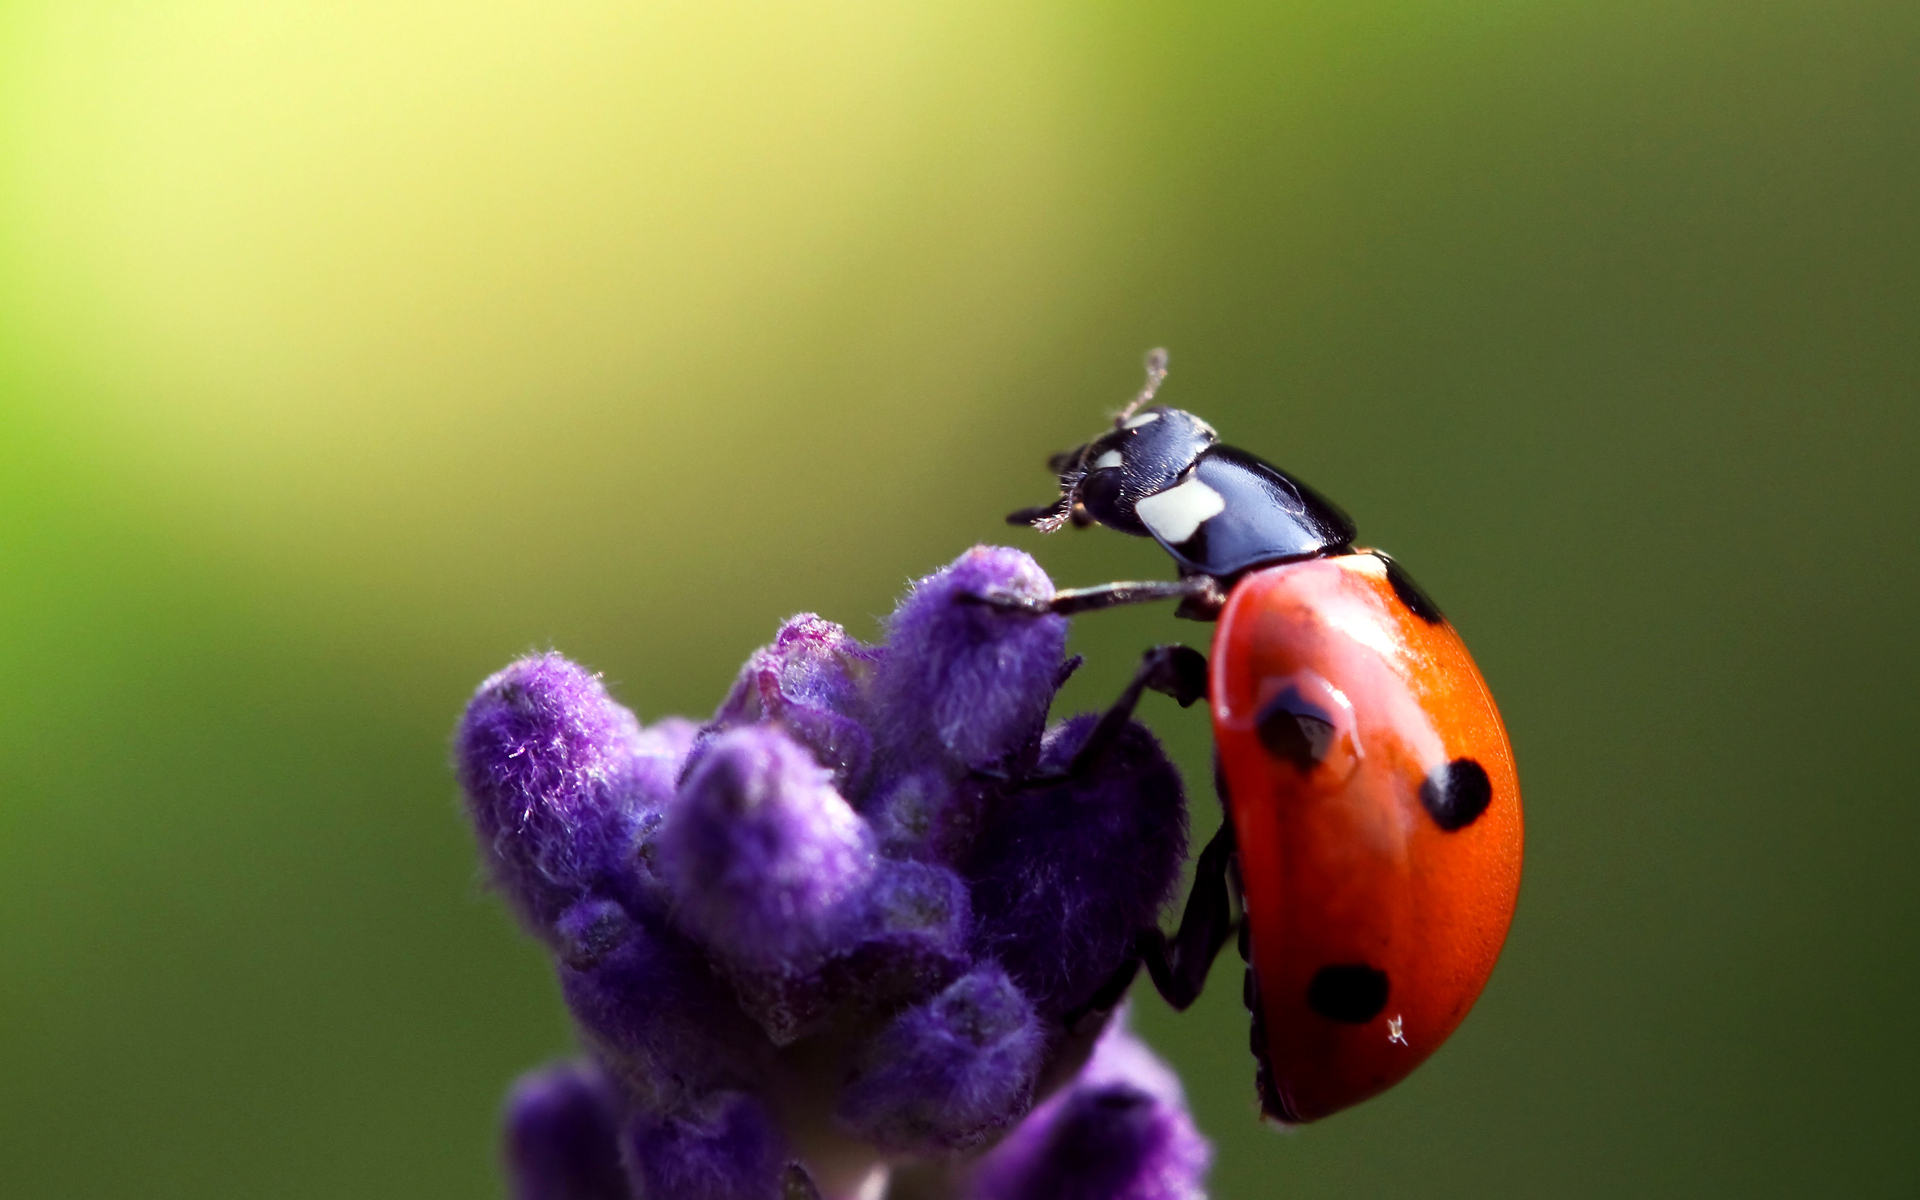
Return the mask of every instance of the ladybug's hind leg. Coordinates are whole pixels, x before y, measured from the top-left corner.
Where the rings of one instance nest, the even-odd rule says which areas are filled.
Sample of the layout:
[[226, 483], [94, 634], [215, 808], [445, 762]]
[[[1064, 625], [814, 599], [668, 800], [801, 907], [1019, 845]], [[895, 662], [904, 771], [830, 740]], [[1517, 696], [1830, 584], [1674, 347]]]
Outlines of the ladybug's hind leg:
[[1171, 939], [1156, 926], [1142, 931], [1136, 939], [1136, 953], [1145, 965], [1158, 993], [1177, 1011], [1184, 1011], [1200, 996], [1213, 961], [1235, 929], [1235, 908], [1229, 883], [1229, 870], [1236, 848], [1232, 822], [1227, 818], [1203, 850], [1197, 861], [1195, 879], [1178, 928]]
[[[1201, 990], [1212, 961], [1232, 932], [1236, 915], [1227, 878], [1235, 849], [1231, 823], [1226, 822], [1199, 856], [1196, 877], [1179, 929], [1171, 939], [1155, 926], [1136, 935], [1133, 951], [1088, 1000], [1065, 1016], [1070, 1029], [1091, 1015], [1107, 1014], [1127, 991], [1144, 962], [1161, 995], [1178, 1011], [1189, 1007]], [[1208, 664], [1203, 654], [1183, 645], [1164, 645], [1146, 651], [1133, 679], [1103, 715], [1062, 774], [1033, 779], [1034, 786], [1082, 776], [1096, 768], [1126, 729], [1144, 692], [1150, 689], [1168, 695], [1185, 707], [1208, 696]]]
[[1236, 927], [1235, 908], [1228, 876], [1236, 847], [1231, 822], [1226, 820], [1199, 856], [1194, 883], [1178, 929], [1171, 939], [1156, 926], [1138, 933], [1132, 952], [1086, 1002], [1067, 1013], [1062, 1022], [1070, 1029], [1079, 1029], [1090, 1017], [1102, 1020], [1121, 1001], [1144, 963], [1157, 991], [1175, 1011], [1185, 1011], [1200, 996], [1212, 963]]

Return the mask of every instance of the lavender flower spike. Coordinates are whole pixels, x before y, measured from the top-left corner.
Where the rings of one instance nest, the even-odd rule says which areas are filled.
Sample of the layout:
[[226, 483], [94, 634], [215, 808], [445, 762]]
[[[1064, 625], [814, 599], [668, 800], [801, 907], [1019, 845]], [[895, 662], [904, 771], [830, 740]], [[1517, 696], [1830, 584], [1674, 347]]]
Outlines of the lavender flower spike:
[[531, 1074], [513, 1089], [506, 1118], [506, 1164], [516, 1200], [882, 1200], [892, 1172], [918, 1197], [969, 1200], [1198, 1200], [1207, 1157], [1171, 1075], [1100, 1009], [1129, 970], [1136, 934], [1162, 917], [1186, 850], [1186, 810], [1179, 777], [1150, 733], [1135, 724], [1083, 771], [1063, 776], [1094, 724], [1086, 714], [1047, 725], [1052, 698], [1067, 674], [1064, 618], [1007, 612], [975, 601], [995, 593], [1048, 596], [1053, 585], [1026, 554], [979, 546], [912, 587], [876, 646], [813, 614], [796, 617], [750, 659], [710, 723], [643, 726], [587, 672], [555, 654], [520, 660], [481, 686], [455, 736], [456, 766], [490, 877], [549, 949], [588, 1058]]

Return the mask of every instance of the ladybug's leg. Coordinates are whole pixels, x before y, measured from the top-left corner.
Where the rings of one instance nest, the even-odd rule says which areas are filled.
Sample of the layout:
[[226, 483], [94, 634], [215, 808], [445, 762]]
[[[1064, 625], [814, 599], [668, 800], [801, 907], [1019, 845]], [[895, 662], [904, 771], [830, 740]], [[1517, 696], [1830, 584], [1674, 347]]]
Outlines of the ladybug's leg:
[[1077, 1029], [1090, 1016], [1104, 1017], [1121, 1001], [1144, 962], [1158, 992], [1176, 1012], [1189, 1008], [1202, 991], [1211, 965], [1236, 925], [1228, 875], [1235, 850], [1231, 821], [1227, 820], [1203, 850], [1196, 865], [1196, 877], [1178, 930], [1170, 940], [1157, 926], [1143, 931], [1136, 937], [1133, 951], [1089, 999], [1066, 1014], [1062, 1022], [1070, 1029]]
[[1208, 668], [1205, 657], [1194, 649], [1176, 644], [1155, 647], [1145, 652], [1134, 678], [1102, 716], [1063, 770], [1027, 778], [1022, 785], [1028, 788], [1050, 786], [1086, 775], [1110, 751], [1126, 728], [1144, 691], [1150, 689], [1169, 695], [1185, 707], [1206, 697]]
[[1058, 590], [1047, 600], [998, 589], [981, 594], [962, 595], [962, 601], [987, 605], [1002, 611], [1040, 616], [1049, 614], [1068, 615], [1130, 604], [1172, 599], [1182, 601], [1181, 615], [1196, 615], [1208, 620], [1224, 601], [1224, 594], [1218, 582], [1210, 576], [1197, 575], [1171, 581], [1123, 581], [1083, 588]]
[[1204, 656], [1191, 648], [1176, 644], [1155, 647], [1145, 652], [1133, 679], [1103, 715], [1063, 773], [1067, 777], [1079, 777], [1088, 772], [1116, 742], [1130, 721], [1144, 691], [1150, 689], [1170, 696], [1184, 708], [1207, 696], [1208, 665]]
[[1177, 1011], [1183, 1011], [1195, 1001], [1203, 989], [1210, 967], [1234, 928], [1234, 910], [1227, 873], [1236, 849], [1232, 823], [1229, 817], [1199, 855], [1193, 885], [1177, 932], [1169, 939], [1157, 926], [1141, 932], [1136, 941], [1136, 953], [1146, 966], [1157, 991]]
[[[1179, 1011], [1188, 1007], [1199, 994], [1212, 961], [1233, 929], [1234, 917], [1226, 873], [1235, 850], [1231, 824], [1226, 821], [1199, 856], [1195, 881], [1178, 932], [1169, 940], [1156, 926], [1137, 935], [1134, 950], [1089, 999], [1064, 1016], [1064, 1024], [1075, 1029], [1091, 1015], [1105, 1015], [1119, 1002], [1145, 963], [1158, 991]], [[1141, 696], [1149, 688], [1172, 697], [1184, 707], [1208, 696], [1208, 663], [1201, 653], [1183, 645], [1163, 645], [1146, 651], [1132, 681], [1099, 720], [1062, 774], [1028, 780], [1030, 787], [1086, 775], [1115, 744], [1131, 720]], [[1087, 592], [1179, 585], [1119, 584]]]

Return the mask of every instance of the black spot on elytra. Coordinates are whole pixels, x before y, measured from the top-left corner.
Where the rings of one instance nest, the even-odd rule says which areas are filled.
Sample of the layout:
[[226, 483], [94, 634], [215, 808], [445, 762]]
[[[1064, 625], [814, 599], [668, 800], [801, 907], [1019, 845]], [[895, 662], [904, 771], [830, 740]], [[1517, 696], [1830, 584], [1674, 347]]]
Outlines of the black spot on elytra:
[[1386, 1005], [1390, 989], [1388, 975], [1366, 964], [1341, 964], [1322, 967], [1314, 976], [1307, 990], [1307, 1003], [1313, 1011], [1330, 1020], [1346, 1024], [1363, 1025], [1377, 1016]]
[[1431, 772], [1421, 785], [1420, 799], [1433, 820], [1445, 832], [1456, 832], [1472, 824], [1488, 807], [1492, 797], [1490, 780], [1484, 768], [1474, 759], [1462, 757], [1454, 759]]
[[1440, 609], [1398, 562], [1383, 552], [1373, 551], [1374, 555], [1385, 564], [1389, 583], [1399, 600], [1413, 613], [1428, 624], [1440, 624], [1446, 619]]
[[1334, 728], [1330, 715], [1301, 696], [1297, 689], [1289, 686], [1267, 703], [1258, 716], [1256, 725], [1257, 735], [1265, 748], [1278, 758], [1292, 763], [1304, 773], [1312, 770], [1326, 755], [1332, 741]]

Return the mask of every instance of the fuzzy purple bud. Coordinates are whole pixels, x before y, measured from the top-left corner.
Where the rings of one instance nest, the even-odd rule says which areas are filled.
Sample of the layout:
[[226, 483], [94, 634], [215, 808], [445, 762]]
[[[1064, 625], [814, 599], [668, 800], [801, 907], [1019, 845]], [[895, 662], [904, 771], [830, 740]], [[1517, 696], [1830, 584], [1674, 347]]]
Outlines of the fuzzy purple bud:
[[861, 901], [850, 907], [839, 930], [844, 948], [811, 971], [800, 974], [733, 972], [734, 987], [741, 1005], [776, 1046], [783, 1046], [833, 1025], [859, 1021], [934, 992], [970, 968], [969, 946], [971, 927], [967, 885], [956, 873], [933, 865], [882, 859]]
[[740, 1010], [724, 980], [718, 977], [700, 950], [675, 932], [632, 917], [614, 902], [588, 900], [565, 912], [558, 923], [561, 934], [559, 973], [563, 996], [588, 1041], [639, 1099], [664, 1111], [719, 1088], [743, 1086], [763, 1074], [767, 1050], [755, 1027]]
[[685, 718], [669, 717], [642, 729], [635, 744], [623, 792], [641, 810], [651, 812], [663, 810], [674, 797], [683, 768], [700, 732], [700, 726]]
[[1203, 1182], [1211, 1151], [1192, 1123], [1176, 1076], [1116, 1019], [1075, 1082], [1034, 1109], [1023, 1123], [979, 1162], [967, 1184], [967, 1200], [1204, 1200]]
[[[1014, 794], [983, 834], [971, 863], [977, 947], [1000, 962], [1046, 1016], [1057, 1017], [1086, 1002], [1125, 959], [1135, 934], [1151, 925], [1170, 896], [1186, 853], [1186, 814], [1180, 778], [1151, 733], [1131, 723], [1102, 761], [1082, 778]], [[1048, 735], [1041, 762], [1042, 770], [1062, 770], [1096, 723], [1091, 715], [1074, 718]]]
[[631, 1119], [623, 1138], [624, 1155], [636, 1200], [783, 1200], [789, 1157], [777, 1127], [760, 1103], [745, 1094], [725, 1093], [713, 1098], [698, 1115], [670, 1117], [640, 1112]]
[[553, 1064], [523, 1076], [511, 1090], [506, 1105], [504, 1153], [512, 1200], [630, 1200], [630, 1193], [618, 1154], [619, 1104], [614, 1084], [590, 1061]]
[[927, 995], [965, 972], [971, 963], [968, 954], [972, 925], [968, 884], [957, 873], [937, 865], [886, 859], [869, 889], [862, 941], [828, 976], [844, 976], [847, 983], [858, 980], [858, 987], [841, 987], [841, 995], [858, 997], [857, 1009], [873, 1010], [910, 997]]
[[954, 862], [966, 861], [997, 796], [1006, 788], [991, 776], [952, 773], [946, 769], [911, 771], [892, 780], [872, 797], [865, 810], [886, 853], [902, 858]]
[[738, 970], [783, 975], [805, 974], [857, 932], [853, 910], [875, 868], [875, 852], [867, 825], [832, 787], [830, 774], [778, 727], [761, 725], [726, 732], [705, 745], [659, 835], [661, 872], [673, 890], [681, 923]]
[[660, 781], [670, 776], [687, 745], [682, 722], [647, 736], [632, 713], [612, 700], [596, 677], [555, 653], [520, 660], [486, 681], [472, 700], [456, 736], [456, 766], [492, 877], [536, 929], [545, 930], [562, 909], [620, 871], [640, 812], [665, 800]]
[[836, 787], [848, 796], [863, 785], [872, 755], [872, 738], [861, 721], [865, 688], [878, 654], [847, 635], [843, 627], [812, 614], [801, 614], [785, 622], [772, 644], [755, 651], [741, 671], [732, 691], [715, 716], [714, 727], [722, 729], [770, 721], [781, 725], [833, 773]]
[[889, 1150], [929, 1154], [976, 1147], [1025, 1113], [1045, 1050], [1046, 1037], [1027, 999], [999, 967], [988, 965], [955, 982], [928, 1002], [901, 1013], [856, 1054], [851, 1075], [842, 1090], [836, 1113], [844, 1125]]
[[931, 749], [963, 768], [985, 768], [1010, 757], [1038, 734], [1060, 677], [1067, 631], [1065, 618], [1006, 613], [968, 599], [1002, 593], [1044, 599], [1053, 594], [1052, 583], [1031, 556], [1008, 548], [976, 546], [944, 569], [919, 581], [890, 619], [887, 653], [874, 683], [890, 750], [911, 757]]

